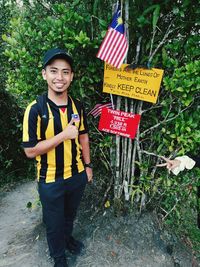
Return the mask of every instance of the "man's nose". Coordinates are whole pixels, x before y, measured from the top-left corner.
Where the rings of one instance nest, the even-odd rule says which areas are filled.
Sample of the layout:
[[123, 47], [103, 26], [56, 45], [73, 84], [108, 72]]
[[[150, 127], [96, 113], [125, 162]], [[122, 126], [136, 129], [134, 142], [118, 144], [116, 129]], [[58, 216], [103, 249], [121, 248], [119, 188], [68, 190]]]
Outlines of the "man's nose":
[[62, 72], [58, 72], [57, 75], [57, 79], [62, 80], [63, 78], [63, 73]]

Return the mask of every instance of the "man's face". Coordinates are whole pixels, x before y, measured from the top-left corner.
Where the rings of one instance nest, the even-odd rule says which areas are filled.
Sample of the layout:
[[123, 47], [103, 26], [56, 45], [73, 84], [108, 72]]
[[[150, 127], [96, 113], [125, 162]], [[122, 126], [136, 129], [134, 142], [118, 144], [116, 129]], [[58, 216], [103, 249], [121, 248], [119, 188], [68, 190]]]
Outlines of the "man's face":
[[47, 81], [48, 87], [48, 89], [53, 91], [58, 94], [61, 94], [66, 91], [70, 85], [72, 80], [73, 80], [73, 73], [71, 69], [71, 67], [67, 61], [63, 59], [55, 59], [48, 65], [47, 65], [46, 69], [43, 69], [42, 71], [43, 79]]

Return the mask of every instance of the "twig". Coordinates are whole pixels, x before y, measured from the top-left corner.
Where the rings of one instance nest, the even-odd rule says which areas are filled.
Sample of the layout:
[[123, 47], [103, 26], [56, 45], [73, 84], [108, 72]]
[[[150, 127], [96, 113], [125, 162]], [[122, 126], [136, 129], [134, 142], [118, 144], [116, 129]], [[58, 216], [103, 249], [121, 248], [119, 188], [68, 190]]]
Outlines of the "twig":
[[165, 212], [166, 215], [167, 213], [167, 212], [164, 208], [160, 207], [161, 210]]
[[156, 124], [148, 129], [147, 129], [141, 133], [141, 136], [144, 137], [147, 132], [148, 134], [148, 132], [153, 130], [154, 129], [158, 127], [164, 123], [167, 123], [175, 119], [179, 116], [180, 116], [182, 112], [186, 111], [188, 109], [192, 106], [193, 102], [189, 105], [189, 106], [179, 111], [179, 113], [173, 117], [168, 119], [165, 119], [168, 117], [166, 116], [164, 120]]
[[179, 201], [180, 200], [176, 200], [176, 202], [170, 211], [166, 213], [166, 214], [162, 219], [163, 222], [166, 218], [167, 217], [168, 217], [171, 212], [175, 209]]
[[93, 238], [93, 244], [94, 242], [94, 237], [96, 232], [99, 228], [99, 226], [97, 226], [95, 230], [93, 232], [93, 236], [92, 240]]
[[153, 35], [151, 40], [151, 44], [150, 48], [149, 57], [149, 59], [152, 53], [154, 40], [156, 32], [156, 26], [153, 32]]
[[[140, 163], [142, 160], [142, 158], [141, 151], [139, 143], [140, 131], [140, 125], [139, 123], [138, 127], [136, 139], [136, 144], [137, 148], [138, 156]], [[140, 101], [138, 107], [137, 114], [141, 115], [142, 111], [143, 101]]]
[[170, 33], [172, 33], [175, 29], [174, 30], [170, 30], [171, 26], [172, 26], [173, 20], [172, 20], [168, 27], [166, 32], [163, 38], [155, 49], [150, 56], [148, 62], [148, 66], [149, 66], [153, 58], [159, 49], [165, 42]]
[[135, 63], [138, 64], [139, 57], [141, 46], [142, 36], [140, 36], [138, 40], [137, 46], [136, 49], [136, 54]]
[[111, 165], [106, 156], [101, 147], [100, 150], [105, 160], [111, 171], [112, 171], [112, 169]]
[[151, 170], [151, 176], [150, 174], [151, 179], [153, 179], [155, 175], [157, 169], [157, 165], [158, 165], [160, 160], [158, 159], [161, 157], [158, 157], [156, 161], [155, 167], [154, 165], [152, 172]]
[[[161, 155], [153, 153], [154, 152], [149, 152], [145, 150], [140, 150], [142, 151], [140, 152], [145, 154], [154, 156], [158, 158], [164, 159], [165, 157]], [[177, 148], [174, 152], [170, 154], [167, 158], [170, 159], [175, 156], [180, 148]]]
[[98, 132], [103, 138], [104, 136], [98, 129], [95, 125], [93, 121], [92, 122], [92, 123], [97, 132]]
[[156, 154], [152, 152], [149, 152], [145, 150], [141, 150], [141, 154], [142, 153], [153, 156], [160, 158], [164, 159], [163, 158], [163, 156]]
[[159, 108], [162, 108], [162, 105], [156, 105], [152, 106], [152, 107], [142, 111], [142, 114], [148, 112], [148, 114], [151, 110]]

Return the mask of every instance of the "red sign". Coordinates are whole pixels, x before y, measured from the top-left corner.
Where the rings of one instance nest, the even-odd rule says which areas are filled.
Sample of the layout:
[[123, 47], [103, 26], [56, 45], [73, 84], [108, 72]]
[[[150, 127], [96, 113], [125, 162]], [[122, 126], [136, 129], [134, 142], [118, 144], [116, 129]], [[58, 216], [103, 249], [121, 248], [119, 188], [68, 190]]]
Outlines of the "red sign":
[[116, 110], [105, 108], [103, 108], [102, 111], [99, 123], [98, 129], [105, 132], [122, 136], [130, 138], [134, 139], [133, 138], [135, 137], [140, 119], [140, 115], [131, 113], [123, 112], [125, 111]]

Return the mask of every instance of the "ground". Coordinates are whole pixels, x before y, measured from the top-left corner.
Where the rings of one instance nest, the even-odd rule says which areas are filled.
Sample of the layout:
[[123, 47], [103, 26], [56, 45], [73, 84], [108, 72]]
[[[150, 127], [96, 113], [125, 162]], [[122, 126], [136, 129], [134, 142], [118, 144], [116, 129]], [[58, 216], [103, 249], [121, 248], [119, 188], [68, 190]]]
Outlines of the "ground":
[[[190, 248], [176, 238], [166, 230], [160, 229], [156, 216], [152, 213], [145, 213], [140, 216], [135, 214], [123, 216], [115, 217], [110, 209], [91, 218], [91, 204], [87, 197], [82, 203], [75, 223], [74, 236], [82, 240], [85, 245], [85, 250], [82, 256], [75, 257], [67, 253], [68, 262], [70, 267], [172, 267], [195, 267], [199, 266]], [[36, 182], [27, 182], [17, 186], [11, 190], [4, 190], [0, 194], [0, 267], [50, 267], [54, 265], [48, 254], [48, 250], [45, 235], [45, 229], [42, 223], [41, 209], [38, 205], [38, 197], [37, 193]], [[32, 208], [28, 209], [27, 204], [28, 202], [32, 203]]]

